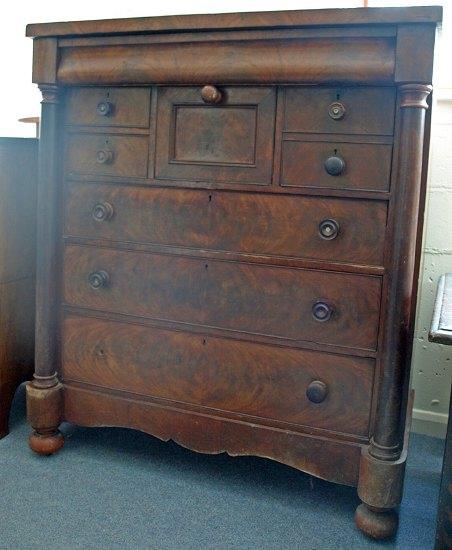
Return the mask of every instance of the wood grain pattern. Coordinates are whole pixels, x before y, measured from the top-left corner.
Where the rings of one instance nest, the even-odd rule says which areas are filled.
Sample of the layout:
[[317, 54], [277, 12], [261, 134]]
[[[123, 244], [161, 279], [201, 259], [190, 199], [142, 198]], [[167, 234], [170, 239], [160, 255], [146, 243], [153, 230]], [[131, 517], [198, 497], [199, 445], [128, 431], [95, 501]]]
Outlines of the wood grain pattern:
[[[285, 105], [284, 130], [290, 132], [325, 133], [387, 135], [392, 135], [394, 125], [395, 99], [396, 95], [394, 87], [344, 87], [338, 86], [324, 88], [300, 87], [287, 87], [285, 94]], [[333, 119], [329, 114], [329, 105], [338, 101], [345, 107], [345, 115], [339, 119]]]
[[[146, 177], [148, 164], [148, 138], [144, 136], [120, 136], [112, 134], [83, 134], [70, 134], [67, 139], [67, 160], [66, 169], [68, 173], [96, 175]], [[98, 151], [106, 151], [111, 152], [111, 161], [104, 163], [98, 163], [97, 158]]]
[[[386, 144], [344, 143], [339, 140], [327, 142], [284, 140], [282, 148], [281, 185], [297, 187], [321, 187], [342, 189], [388, 191], [389, 187], [392, 155], [392, 145]], [[325, 161], [331, 157], [340, 157], [345, 162], [345, 167], [341, 175], [330, 175], [325, 168]]]
[[267, 40], [243, 41], [216, 41], [213, 49], [210, 43], [187, 42], [182, 50], [178, 44], [164, 43], [134, 45], [92, 46], [62, 48], [57, 74], [58, 82], [63, 85], [82, 84], [134, 84], [182, 84], [187, 85], [213, 83], [219, 84], [294, 83], [345, 83], [358, 82], [362, 84], [374, 83], [391, 84], [395, 65], [395, 45], [392, 37], [366, 37], [351, 39], [331, 38], [327, 39], [309, 38], [298, 40], [272, 40], [270, 35]]
[[[44, 216], [39, 228], [37, 361], [35, 382], [28, 389], [29, 416], [36, 433], [29, 441], [35, 451], [48, 454], [59, 449], [63, 440], [56, 428], [63, 419], [86, 425], [130, 426], [200, 451], [263, 455], [331, 480], [358, 485], [363, 503], [356, 512], [357, 526], [372, 538], [393, 536], [398, 523], [394, 507], [400, 502], [406, 451], [402, 441], [407, 411], [409, 370], [425, 185], [428, 133], [423, 128], [431, 77], [434, 29], [442, 14], [438, 8], [311, 11], [217, 15], [57, 24], [30, 27], [38, 37], [33, 76], [65, 87], [67, 97], [59, 118], [55, 104], [56, 88], [44, 83], [44, 136], [41, 159], [41, 206]], [[115, 114], [107, 102], [113, 94], [119, 106]], [[319, 238], [320, 222], [329, 233], [330, 240]], [[65, 344], [63, 369], [57, 343]], [[58, 314], [68, 318], [63, 333]], [[53, 372], [66, 376], [62, 386]]]
[[[66, 97], [66, 103], [65, 120], [67, 124], [87, 126], [125, 126], [149, 128], [150, 88], [125, 88], [109, 87], [103, 88], [77, 87], [68, 89]], [[97, 108], [100, 102], [110, 102], [112, 111], [106, 115], [99, 114]]]
[[198, 452], [213, 454], [225, 452], [232, 456], [254, 455], [273, 459], [317, 476], [337, 483], [356, 486], [358, 478], [358, 468], [361, 446], [323, 438], [317, 438], [288, 430], [274, 429], [252, 423], [192, 412], [167, 404], [158, 404], [137, 396], [115, 392], [100, 391], [95, 388], [82, 388], [67, 382], [64, 386], [64, 417], [70, 422], [85, 426], [110, 426], [134, 428], [151, 434], [165, 441], [172, 440], [188, 448]]
[[110, 34], [166, 31], [227, 29], [248, 28], [263, 28], [334, 25], [384, 25], [390, 23], [435, 23], [440, 21], [442, 17], [442, 6], [418, 7], [405, 8], [368, 8], [278, 11], [212, 14], [198, 15], [184, 15], [119, 19], [31, 24], [27, 26], [27, 36], [32, 36]]
[[156, 148], [156, 175], [158, 179], [170, 178], [174, 179], [231, 182], [235, 181], [253, 183], [270, 184], [272, 175], [275, 107], [275, 89], [267, 87], [221, 87], [222, 101], [218, 104], [206, 105], [202, 98], [200, 87], [180, 87], [158, 89]]
[[[312, 340], [316, 342], [369, 349], [376, 349], [381, 283], [380, 277], [375, 277], [293, 269], [189, 258], [185, 258], [70, 245], [65, 248], [64, 261], [64, 300], [66, 304], [108, 311], [210, 326], [255, 334], [264, 334], [297, 340]], [[328, 302], [336, 310], [330, 321], [318, 322], [313, 318], [312, 307], [317, 300]], [[88, 283], [89, 273], [103, 271], [108, 273], [111, 282], [104, 288], [93, 290]]]
[[[225, 411], [256, 417], [253, 421], [264, 423], [270, 419], [306, 426], [349, 433], [366, 437], [368, 432], [373, 372], [373, 361], [369, 359], [344, 357], [299, 350], [288, 350], [276, 347], [139, 326], [85, 318], [69, 317], [63, 323], [62, 378], [182, 403], [186, 402], [208, 408], [207, 414], [216, 414]], [[321, 380], [327, 385], [328, 393], [323, 403], [312, 403], [306, 396], [307, 387], [314, 380]], [[128, 357], [126, 370], [123, 363], [124, 356]], [[360, 392], [353, 391], [359, 385]]]
[[[361, 201], [342, 199], [272, 195], [179, 189], [131, 187], [96, 184], [70, 183], [67, 188], [64, 235], [127, 242], [152, 243], [195, 248], [203, 250], [233, 251], [251, 254], [265, 254], [371, 265], [382, 265], [386, 224], [387, 207], [385, 201]], [[338, 236], [332, 240], [324, 240], [319, 233], [319, 224], [326, 219], [336, 220], [340, 227]], [[106, 203], [112, 206], [113, 217], [100, 222], [93, 218], [93, 209]]]

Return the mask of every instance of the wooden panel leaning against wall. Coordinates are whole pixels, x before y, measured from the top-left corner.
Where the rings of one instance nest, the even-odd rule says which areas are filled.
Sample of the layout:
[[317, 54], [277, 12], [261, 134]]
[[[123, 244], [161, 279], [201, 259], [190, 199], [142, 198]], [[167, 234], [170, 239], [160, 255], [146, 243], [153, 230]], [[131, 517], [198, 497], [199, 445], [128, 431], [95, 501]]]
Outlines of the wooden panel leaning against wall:
[[36, 185], [38, 140], [26, 138], [0, 138], [0, 438], [7, 435], [10, 408], [15, 391], [20, 383], [32, 377], [34, 346], [35, 246], [36, 205]]

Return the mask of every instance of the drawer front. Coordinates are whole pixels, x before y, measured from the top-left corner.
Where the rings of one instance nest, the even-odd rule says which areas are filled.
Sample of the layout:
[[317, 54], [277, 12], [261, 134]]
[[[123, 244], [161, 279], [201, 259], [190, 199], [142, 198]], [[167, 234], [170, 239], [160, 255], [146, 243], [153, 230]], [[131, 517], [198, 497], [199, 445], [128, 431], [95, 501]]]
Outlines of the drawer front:
[[[199, 259], [71, 245], [66, 247], [64, 263], [64, 300], [66, 304], [145, 317], [214, 327], [251, 334], [266, 335], [294, 340], [304, 340], [349, 347], [375, 349], [377, 343], [381, 282], [379, 277], [257, 265], [222, 261], [210, 261]], [[314, 318], [314, 310], [320, 319]]]
[[[382, 266], [386, 223], [387, 207], [385, 201], [374, 201], [211, 191], [116, 186], [112, 185], [71, 183], [67, 189], [65, 220], [65, 234], [71, 236], [143, 243], [151, 243], [212, 250], [306, 258]], [[337, 233], [328, 235], [329, 223], [337, 224]]]
[[219, 103], [210, 105], [203, 102], [201, 95], [201, 87], [182, 87], [180, 88], [158, 88], [158, 103], [156, 153], [156, 165], [155, 170], [157, 178], [196, 181], [233, 182], [267, 184], [271, 183], [274, 133], [275, 107], [275, 89], [267, 87], [226, 87], [221, 89], [222, 99]]
[[83, 87], [81, 88], [69, 88], [66, 98], [66, 123], [70, 125], [103, 126], [124, 126], [142, 128], [148, 128], [150, 120], [150, 88]]
[[313, 141], [284, 141], [282, 151], [281, 184], [285, 186], [302, 187], [316, 187], [357, 190], [389, 191], [392, 153], [392, 145], [385, 144], [332, 143]]
[[395, 108], [395, 89], [387, 87], [376, 88], [364, 87], [343, 88], [303, 87], [286, 88], [284, 130], [288, 132], [357, 134], [393, 135]]
[[[72, 380], [159, 398], [269, 419], [363, 436], [367, 436], [368, 432], [374, 364], [372, 360], [290, 349], [226, 339], [80, 317], [69, 317], [64, 320], [62, 343], [62, 380]], [[314, 388], [319, 388], [317, 402], [312, 401]]]
[[111, 176], [124, 177], [140, 177], [145, 178], [147, 174], [149, 140], [147, 136], [131, 136], [80, 134], [71, 134], [67, 138], [66, 171], [70, 174]]

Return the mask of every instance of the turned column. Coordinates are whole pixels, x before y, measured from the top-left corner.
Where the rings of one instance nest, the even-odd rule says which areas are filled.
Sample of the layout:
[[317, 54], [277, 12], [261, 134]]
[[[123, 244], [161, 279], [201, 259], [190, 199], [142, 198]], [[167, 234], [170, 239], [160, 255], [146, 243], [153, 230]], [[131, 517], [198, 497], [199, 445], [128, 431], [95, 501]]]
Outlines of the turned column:
[[29, 440], [30, 447], [39, 454], [51, 454], [63, 446], [64, 439], [58, 428], [61, 421], [62, 405], [62, 387], [58, 380], [56, 372], [57, 364], [56, 321], [57, 309], [56, 292], [58, 268], [57, 263], [57, 205], [59, 188], [58, 173], [59, 148], [58, 137], [58, 107], [59, 91], [56, 85], [39, 85], [42, 93], [41, 128], [39, 151], [37, 201], [37, 246], [36, 279], [36, 318], [35, 341], [35, 371], [33, 380], [27, 385], [27, 413], [29, 421], [34, 430]]
[[376, 538], [385, 538], [393, 535], [397, 528], [397, 515], [394, 510], [399, 504], [402, 497], [406, 450], [404, 446], [404, 436], [414, 319], [414, 306], [413, 293], [416, 277], [416, 240], [421, 187], [425, 113], [428, 108], [427, 98], [433, 88], [429, 85], [419, 84], [403, 84], [398, 89], [399, 125], [397, 129], [394, 165], [396, 176], [392, 181], [394, 197], [392, 206], [394, 238], [392, 254], [388, 261], [388, 280], [386, 300], [384, 306], [388, 312], [385, 330], [384, 347], [379, 384], [376, 424], [369, 448], [363, 449], [360, 467], [358, 493], [363, 503], [357, 508], [356, 519], [357, 525], [366, 533]]

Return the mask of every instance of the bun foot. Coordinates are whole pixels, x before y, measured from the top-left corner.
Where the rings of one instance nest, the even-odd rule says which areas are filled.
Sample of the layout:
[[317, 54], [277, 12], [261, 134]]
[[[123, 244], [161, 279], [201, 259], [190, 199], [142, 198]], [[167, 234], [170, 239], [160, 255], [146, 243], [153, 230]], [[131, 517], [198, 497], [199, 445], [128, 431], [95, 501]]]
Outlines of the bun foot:
[[55, 453], [63, 447], [64, 443], [64, 436], [58, 431], [50, 434], [41, 434], [34, 432], [30, 435], [29, 440], [29, 445], [31, 449], [35, 452], [40, 455], [47, 456], [51, 455]]
[[361, 503], [357, 508], [355, 514], [355, 522], [358, 528], [366, 535], [375, 539], [386, 539], [394, 536], [397, 530], [398, 524], [398, 515], [396, 511], [392, 509], [381, 509], [370, 507], [363, 503]]

